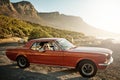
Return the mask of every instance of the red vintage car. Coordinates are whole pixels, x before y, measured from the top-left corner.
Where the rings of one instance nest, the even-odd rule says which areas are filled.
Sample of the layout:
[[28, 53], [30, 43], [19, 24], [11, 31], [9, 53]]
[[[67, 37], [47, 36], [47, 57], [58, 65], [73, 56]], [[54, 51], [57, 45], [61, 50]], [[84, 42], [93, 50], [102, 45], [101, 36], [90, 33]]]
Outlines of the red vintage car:
[[63, 66], [66, 67], [76, 68], [83, 77], [91, 77], [95, 76], [96, 73], [98, 69], [104, 69], [113, 62], [112, 53], [112, 51], [108, 49], [103, 48], [91, 47], [77, 47], [75, 46], [71, 43], [65, 39], [63, 38], [41, 38], [39, 39], [35, 39], [31, 40], [28, 42], [21, 48], [8, 49], [6, 50], [6, 54], [8, 58], [14, 61], [17, 61], [18, 66], [21, 68], [25, 68], [29, 66], [31, 62], [32, 63], [35, 63], [49, 65]]

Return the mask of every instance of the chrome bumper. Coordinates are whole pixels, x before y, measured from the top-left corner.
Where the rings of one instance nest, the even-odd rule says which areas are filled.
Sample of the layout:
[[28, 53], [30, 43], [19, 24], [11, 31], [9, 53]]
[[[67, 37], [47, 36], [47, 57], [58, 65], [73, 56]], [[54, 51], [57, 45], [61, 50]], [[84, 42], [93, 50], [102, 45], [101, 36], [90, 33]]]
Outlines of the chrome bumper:
[[97, 64], [100, 66], [106, 66], [110, 65], [113, 61], [113, 58], [111, 57], [108, 63], [103, 63]]

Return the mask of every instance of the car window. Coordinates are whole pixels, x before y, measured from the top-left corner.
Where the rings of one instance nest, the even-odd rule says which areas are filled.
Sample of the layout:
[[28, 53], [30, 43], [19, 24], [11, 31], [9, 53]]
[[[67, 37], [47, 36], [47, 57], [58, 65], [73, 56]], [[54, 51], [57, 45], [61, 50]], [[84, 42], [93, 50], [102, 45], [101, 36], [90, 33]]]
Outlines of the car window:
[[57, 41], [56, 41], [58, 45], [60, 45], [63, 50], [67, 50], [72, 48], [75, 47], [74, 45], [67, 40], [66, 39], [62, 39]]
[[33, 50], [39, 50], [42, 46], [41, 47], [40, 42], [37, 42], [33, 43], [33, 44], [31, 48]]
[[34, 43], [33, 44], [31, 48], [33, 50], [43, 51], [48, 50], [53, 50], [52, 46], [51, 48], [52, 44], [48, 42], [36, 42]]
[[51, 51], [59, 50], [58, 46], [54, 43], [56, 42], [48, 42], [46, 43], [45, 43], [43, 47], [45, 51], [46, 50], [53, 50]]
[[49, 50], [56, 51], [61, 50], [59, 46], [54, 42], [37, 42], [33, 43], [33, 44], [31, 48], [33, 50], [37, 50], [41, 52], [42, 51]]
[[52, 42], [52, 45], [51, 45], [54, 51], [55, 50], [56, 51], [61, 50], [59, 46], [54, 42]]

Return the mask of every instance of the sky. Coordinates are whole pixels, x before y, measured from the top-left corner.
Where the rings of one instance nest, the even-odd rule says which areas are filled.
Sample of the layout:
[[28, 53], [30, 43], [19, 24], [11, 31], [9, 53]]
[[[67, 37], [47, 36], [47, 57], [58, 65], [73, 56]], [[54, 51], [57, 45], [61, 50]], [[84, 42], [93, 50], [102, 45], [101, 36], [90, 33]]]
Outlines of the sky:
[[119, 33], [120, 35], [120, 0], [9, 0], [12, 2], [24, 1], [28, 1], [32, 3], [38, 12], [52, 12], [57, 11], [61, 13], [62, 14], [77, 16], [81, 17], [85, 22], [94, 27], [102, 29], [108, 31], [116, 33]]

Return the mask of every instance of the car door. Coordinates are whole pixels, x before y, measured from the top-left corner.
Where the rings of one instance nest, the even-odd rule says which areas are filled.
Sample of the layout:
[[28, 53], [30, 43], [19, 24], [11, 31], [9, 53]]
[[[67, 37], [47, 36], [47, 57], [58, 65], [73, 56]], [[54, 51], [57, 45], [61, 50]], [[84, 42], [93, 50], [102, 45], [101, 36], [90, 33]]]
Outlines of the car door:
[[50, 50], [46, 50], [46, 51], [41, 52], [39, 56], [39, 59], [37, 59], [41, 62], [40, 63], [52, 65], [62, 65], [63, 57], [63, 52], [61, 51]]
[[[53, 50], [46, 50], [40, 51], [36, 48], [35, 50], [34, 48], [30, 50], [31, 55], [30, 53], [29, 58], [31, 61], [31, 62], [36, 63], [44, 64], [53, 65], [62, 65], [63, 59], [63, 51], [62, 51], [57, 48], [56, 48]], [[35, 43], [35, 47], [36, 47], [38, 43]], [[57, 47], [59, 46], [55, 45], [53, 45]], [[34, 46], [34, 45], [33, 44], [33, 46]]]

